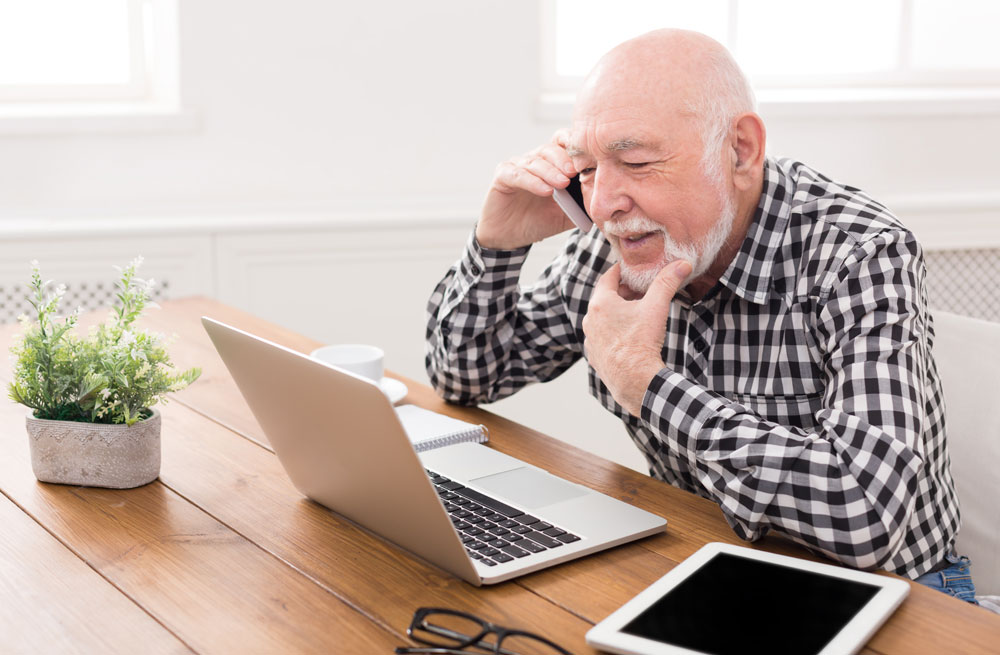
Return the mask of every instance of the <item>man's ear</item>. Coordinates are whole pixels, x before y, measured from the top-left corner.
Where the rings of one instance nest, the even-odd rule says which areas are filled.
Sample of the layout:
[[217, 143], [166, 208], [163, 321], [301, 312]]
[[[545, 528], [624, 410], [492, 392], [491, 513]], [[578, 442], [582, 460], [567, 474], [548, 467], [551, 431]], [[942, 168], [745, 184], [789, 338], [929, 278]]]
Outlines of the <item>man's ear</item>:
[[733, 140], [731, 144], [733, 149], [733, 183], [739, 189], [744, 191], [753, 188], [759, 183], [765, 155], [766, 137], [766, 131], [762, 119], [755, 113], [746, 113], [741, 115], [736, 119]]

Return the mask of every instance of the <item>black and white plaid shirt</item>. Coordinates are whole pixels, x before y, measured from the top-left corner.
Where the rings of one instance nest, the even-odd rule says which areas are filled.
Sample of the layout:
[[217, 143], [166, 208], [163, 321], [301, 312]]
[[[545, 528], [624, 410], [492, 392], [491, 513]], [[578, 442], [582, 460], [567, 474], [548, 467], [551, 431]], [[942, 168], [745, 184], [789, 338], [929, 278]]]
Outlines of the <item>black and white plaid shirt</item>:
[[[798, 162], [767, 159], [762, 197], [745, 241], [721, 280], [698, 303], [686, 303], [679, 295], [671, 305], [662, 356], [666, 365], [647, 387], [639, 419], [625, 412], [590, 368], [590, 393], [620, 418], [649, 463], [651, 475], [718, 502], [734, 531], [747, 541], [761, 537], [772, 527], [805, 545], [859, 569], [883, 568], [914, 579], [941, 562], [952, 545], [959, 526], [959, 511], [945, 443], [943, 396], [931, 351], [934, 334], [925, 295], [923, 254], [917, 242], [888, 210], [857, 189], [837, 184]], [[596, 280], [611, 264], [608, 240], [596, 228], [588, 235], [573, 231], [563, 250], [531, 288], [518, 288], [519, 272], [528, 250], [496, 251], [480, 248], [474, 238], [430, 298], [426, 365], [433, 385], [449, 401], [466, 404], [486, 403], [508, 396], [527, 384], [556, 378], [583, 355], [583, 320]]]

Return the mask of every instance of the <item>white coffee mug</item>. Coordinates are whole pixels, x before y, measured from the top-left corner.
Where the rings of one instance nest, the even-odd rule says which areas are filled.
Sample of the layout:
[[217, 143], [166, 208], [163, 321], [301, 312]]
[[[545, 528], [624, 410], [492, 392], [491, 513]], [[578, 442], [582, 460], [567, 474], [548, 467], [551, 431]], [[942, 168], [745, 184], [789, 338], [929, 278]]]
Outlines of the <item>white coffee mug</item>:
[[360, 344], [335, 344], [321, 347], [311, 352], [310, 356], [316, 359], [333, 365], [369, 379], [376, 383], [380, 383], [384, 375], [384, 354], [383, 350], [375, 346]]

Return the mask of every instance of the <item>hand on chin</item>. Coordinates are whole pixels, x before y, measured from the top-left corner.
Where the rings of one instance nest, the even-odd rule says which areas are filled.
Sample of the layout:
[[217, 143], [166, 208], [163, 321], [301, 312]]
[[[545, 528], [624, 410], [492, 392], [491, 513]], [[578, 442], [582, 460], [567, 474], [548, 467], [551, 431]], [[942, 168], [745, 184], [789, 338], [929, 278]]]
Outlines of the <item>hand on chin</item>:
[[691, 271], [691, 265], [684, 260], [661, 270], [650, 287], [650, 293], [638, 294], [623, 284], [620, 264], [616, 264], [601, 277], [595, 287], [583, 324], [585, 353], [590, 364], [618, 403], [633, 415], [639, 416], [644, 393], [651, 380], [664, 365], [660, 355], [665, 333], [670, 303], [677, 289]]

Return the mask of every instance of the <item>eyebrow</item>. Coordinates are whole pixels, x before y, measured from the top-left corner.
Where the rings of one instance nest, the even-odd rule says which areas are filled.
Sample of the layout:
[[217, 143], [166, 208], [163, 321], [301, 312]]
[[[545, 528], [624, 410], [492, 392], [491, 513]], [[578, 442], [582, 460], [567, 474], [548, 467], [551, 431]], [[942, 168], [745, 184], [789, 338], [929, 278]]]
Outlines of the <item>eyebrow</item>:
[[622, 139], [611, 142], [606, 146], [607, 150], [614, 152], [630, 150], [633, 149], [646, 147], [646, 144], [637, 139], [627, 138], [626, 139]]
[[[650, 145], [638, 139], [632, 138], [625, 138], [610, 142], [606, 145], [606, 149], [611, 152], [618, 152], [641, 148], [650, 148]], [[567, 154], [571, 157], [577, 157], [587, 154], [584, 150], [575, 146], [571, 146], [567, 148]]]

